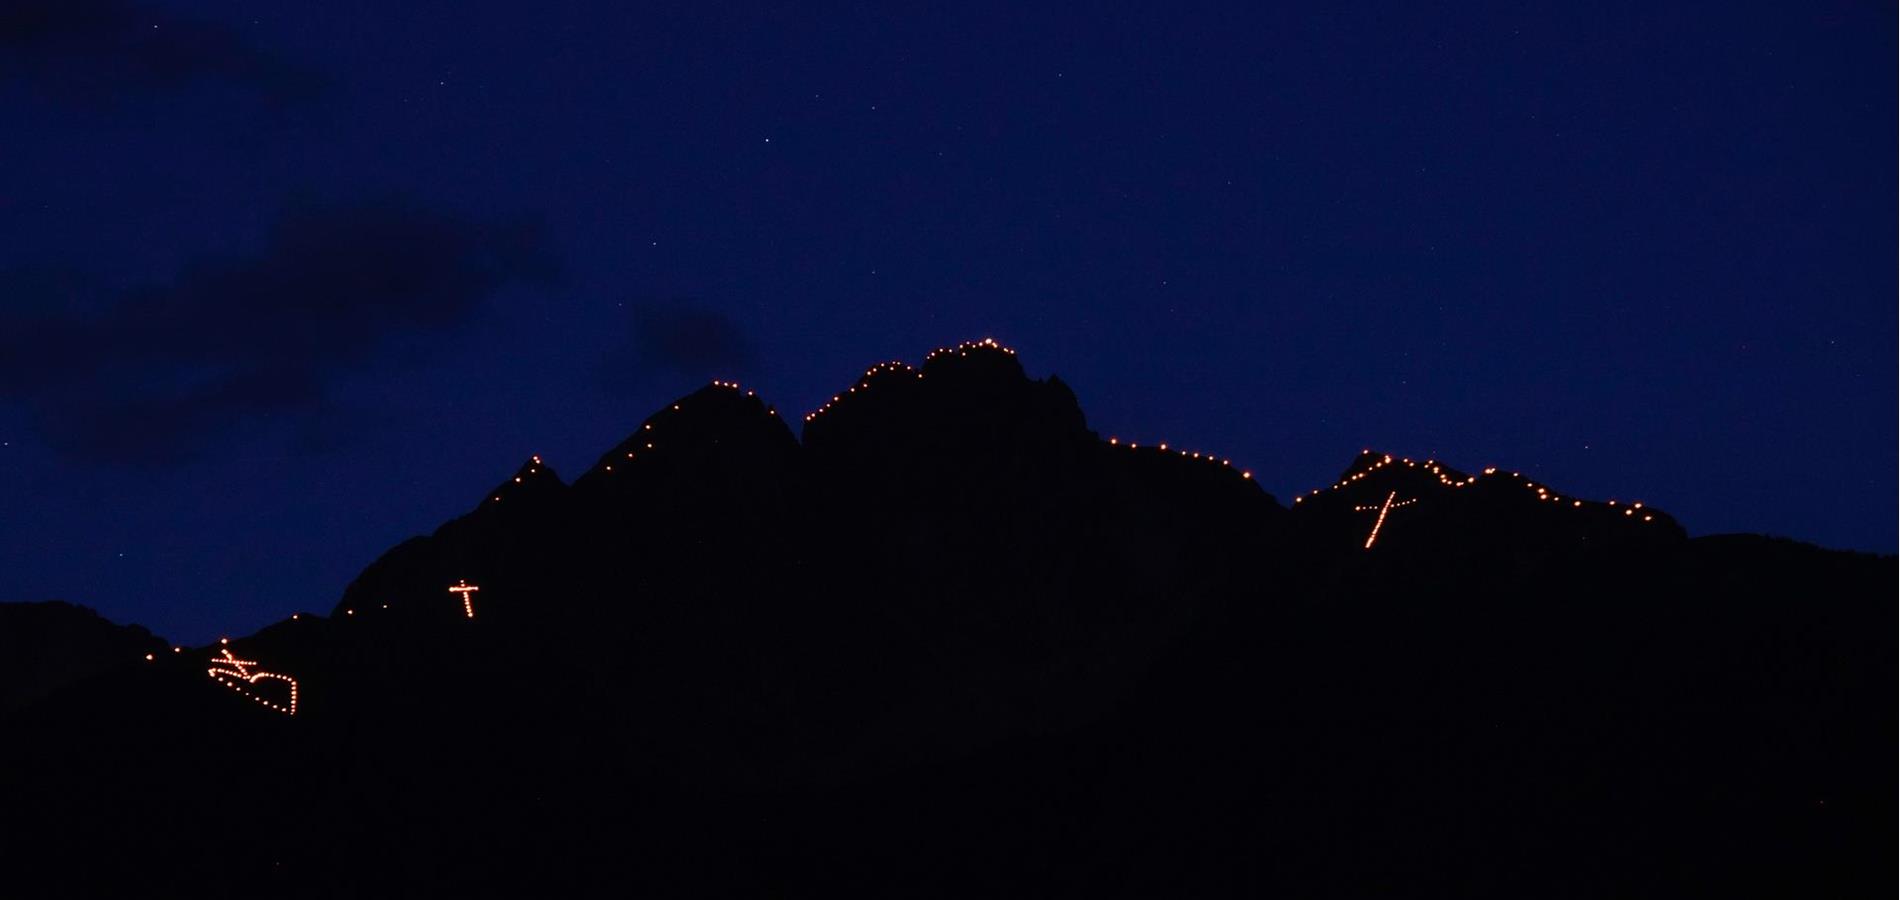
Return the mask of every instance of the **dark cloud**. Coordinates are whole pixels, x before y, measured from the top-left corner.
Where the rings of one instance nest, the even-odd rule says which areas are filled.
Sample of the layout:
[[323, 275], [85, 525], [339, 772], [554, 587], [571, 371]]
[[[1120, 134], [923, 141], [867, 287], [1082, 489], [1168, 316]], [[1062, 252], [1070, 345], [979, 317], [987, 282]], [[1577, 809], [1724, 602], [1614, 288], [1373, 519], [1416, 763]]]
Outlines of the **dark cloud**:
[[309, 99], [320, 93], [325, 80], [312, 70], [254, 45], [235, 29], [216, 23], [189, 19], [115, 0], [8, 0], [0, 5], [0, 83], [17, 80], [31, 90], [103, 104], [141, 93], [207, 85], [228, 85], [247, 90], [272, 103], [289, 103]]
[[648, 306], [636, 309], [633, 325], [633, 347], [637, 365], [644, 369], [674, 372], [697, 378], [707, 378], [748, 374], [756, 370], [757, 356], [751, 342], [736, 323], [717, 310], [680, 306]]
[[7, 272], [0, 280], [7, 301], [0, 313], [0, 398], [26, 403], [50, 444], [76, 457], [120, 461], [165, 461], [193, 455], [212, 440], [251, 422], [287, 417], [291, 422], [320, 412], [330, 376], [367, 359], [386, 339], [445, 330], [467, 319], [483, 299], [510, 282], [545, 280], [554, 266], [539, 229], [529, 224], [479, 222], [395, 201], [347, 208], [302, 209], [285, 216], [257, 257], [196, 261], [167, 284], [141, 286], [114, 294], [68, 272]]
[[689, 304], [644, 304], [633, 309], [628, 340], [609, 351], [599, 369], [602, 387], [612, 394], [635, 391], [658, 376], [684, 375], [689, 382], [750, 376], [759, 370], [759, 358], [753, 343], [738, 324], [719, 311]]

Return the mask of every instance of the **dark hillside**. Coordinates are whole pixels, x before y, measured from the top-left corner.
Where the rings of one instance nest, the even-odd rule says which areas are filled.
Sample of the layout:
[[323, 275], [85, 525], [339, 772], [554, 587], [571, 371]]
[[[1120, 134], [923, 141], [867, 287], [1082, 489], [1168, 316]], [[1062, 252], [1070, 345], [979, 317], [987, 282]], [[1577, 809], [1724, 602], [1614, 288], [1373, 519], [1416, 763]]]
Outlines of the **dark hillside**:
[[[659, 411], [569, 484], [533, 458], [454, 519], [372, 561], [327, 615], [304, 613], [224, 645], [176, 649], [96, 623], [88, 639], [37, 611], [0, 606], [9, 653], [0, 766], [11, 878], [71, 897], [223, 891], [255, 896], [772, 895], [1361, 896], [1886, 896], [1893, 886], [1895, 560], [1749, 536], [1696, 537], [1652, 505], [1583, 498], [1503, 472], [1361, 453], [1334, 484], [1284, 506], [1224, 459], [1100, 439], [1061, 380], [1030, 380], [1010, 351], [984, 341], [870, 369], [793, 435], [773, 409], [736, 385], [714, 383]], [[21, 663], [52, 647], [85, 671]]]

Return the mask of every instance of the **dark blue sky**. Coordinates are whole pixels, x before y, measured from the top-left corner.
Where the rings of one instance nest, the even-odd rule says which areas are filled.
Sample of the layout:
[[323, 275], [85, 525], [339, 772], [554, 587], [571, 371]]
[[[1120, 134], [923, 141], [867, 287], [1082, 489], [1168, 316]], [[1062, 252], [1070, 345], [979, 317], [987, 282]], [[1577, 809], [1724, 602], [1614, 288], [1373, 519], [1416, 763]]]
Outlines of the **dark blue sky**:
[[872, 363], [988, 335], [1017, 348], [1030, 373], [1067, 379], [1102, 433], [1209, 449], [1247, 466], [1281, 498], [1326, 482], [1367, 445], [1473, 468], [1496, 463], [1585, 496], [1641, 499], [1673, 512], [1695, 534], [1750, 530], [1887, 553], [1896, 549], [1895, 14], [1893, 3], [1446, 5], [1085, 4], [1066, 10], [958, 3], [810, 11], [809, 4], [380, 2], [293, 4], [13, 0], [0, 11], [0, 599], [69, 599], [186, 641], [248, 631], [295, 609], [326, 610], [352, 576], [384, 549], [469, 508], [531, 452], [573, 475], [660, 405], [716, 376], [754, 386], [793, 422]]

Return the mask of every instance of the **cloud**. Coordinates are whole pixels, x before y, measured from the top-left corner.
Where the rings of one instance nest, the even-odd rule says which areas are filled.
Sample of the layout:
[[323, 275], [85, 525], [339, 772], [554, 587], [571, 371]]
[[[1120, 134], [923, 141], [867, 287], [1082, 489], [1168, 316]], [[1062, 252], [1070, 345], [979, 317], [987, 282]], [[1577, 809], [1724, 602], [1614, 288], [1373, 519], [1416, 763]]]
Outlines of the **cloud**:
[[30, 89], [94, 103], [107, 103], [137, 94], [213, 85], [229, 85], [250, 91], [268, 102], [286, 104], [310, 99], [321, 93], [325, 80], [313, 70], [256, 46], [237, 30], [221, 24], [184, 18], [117, 0], [10, 0], [0, 4], [0, 83], [18, 81]]
[[746, 374], [756, 370], [757, 356], [750, 341], [736, 323], [719, 311], [704, 308], [644, 306], [635, 311], [633, 327], [633, 349], [640, 367], [674, 372], [700, 378]]
[[604, 357], [598, 371], [602, 387], [613, 396], [638, 390], [658, 375], [683, 375], [689, 383], [754, 375], [759, 370], [759, 356], [752, 342], [738, 324], [721, 312], [688, 303], [641, 304], [633, 308], [627, 339], [613, 347]]
[[463, 323], [490, 295], [510, 283], [544, 281], [554, 276], [554, 264], [539, 229], [530, 224], [481, 222], [389, 200], [361, 206], [297, 209], [284, 217], [256, 257], [199, 260], [170, 281], [113, 293], [70, 272], [0, 272], [0, 290], [8, 299], [0, 315], [0, 398], [25, 403], [49, 444], [77, 459], [162, 462], [191, 457], [220, 437], [262, 418], [304, 419], [321, 411], [331, 376], [364, 362], [389, 338], [442, 331]]

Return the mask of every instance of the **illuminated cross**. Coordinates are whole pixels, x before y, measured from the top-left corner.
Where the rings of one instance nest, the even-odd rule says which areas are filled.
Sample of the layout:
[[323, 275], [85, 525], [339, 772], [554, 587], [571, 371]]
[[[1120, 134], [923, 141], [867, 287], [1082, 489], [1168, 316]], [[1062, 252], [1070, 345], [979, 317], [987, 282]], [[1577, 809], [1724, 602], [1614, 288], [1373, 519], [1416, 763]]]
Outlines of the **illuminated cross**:
[[1359, 505], [1354, 507], [1355, 511], [1371, 511], [1376, 510], [1378, 514], [1364, 546], [1368, 550], [1372, 547], [1389, 512], [1393, 509], [1405, 506], [1417, 502], [1417, 498], [1408, 499], [1403, 501], [1396, 501], [1396, 490], [1389, 493], [1382, 504], [1368, 505]]
[[460, 593], [466, 616], [472, 619], [473, 615], [471, 593], [480, 590], [478, 586], [467, 584], [465, 580], [458, 580], [458, 585], [449, 587], [448, 590], [453, 593]]

